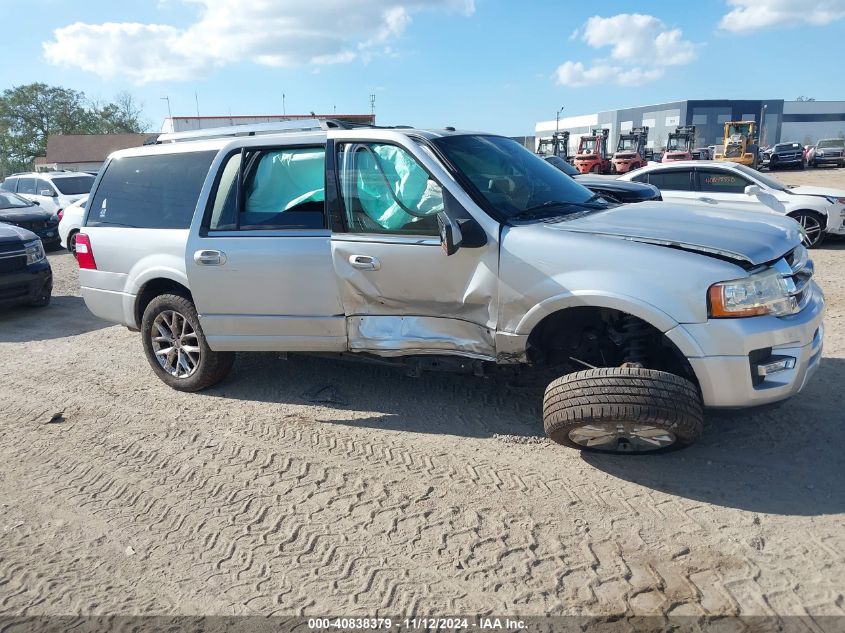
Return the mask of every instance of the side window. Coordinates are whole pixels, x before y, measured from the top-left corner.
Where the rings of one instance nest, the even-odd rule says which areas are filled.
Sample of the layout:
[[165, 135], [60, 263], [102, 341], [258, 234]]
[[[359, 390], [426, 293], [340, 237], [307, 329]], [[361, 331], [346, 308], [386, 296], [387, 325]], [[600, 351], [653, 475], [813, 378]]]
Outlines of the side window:
[[382, 233], [420, 235], [438, 235], [436, 215], [444, 209], [442, 189], [409, 152], [395, 145], [349, 143], [338, 146], [338, 164], [343, 208], [350, 233]]
[[691, 191], [691, 174], [690, 170], [673, 170], [671, 171], [653, 171], [648, 174], [649, 180], [647, 181], [662, 191]]
[[319, 229], [325, 227], [325, 147], [251, 150], [230, 156], [224, 164], [211, 207], [208, 230], [215, 231], [294, 229]]
[[216, 151], [166, 153], [118, 158], [110, 161], [89, 205], [86, 226], [111, 226], [132, 228], [187, 229], [190, 225], [200, 193]]
[[36, 191], [39, 196], [44, 194], [41, 192], [47, 191], [51, 192], [50, 195], [54, 192], [52, 185], [48, 182], [42, 179], [36, 179]]
[[631, 181], [641, 183], [648, 183], [649, 181], [649, 175], [648, 173], [644, 173], [639, 175], [632, 178], [631, 177]]
[[36, 186], [35, 188], [36, 179], [32, 178], [20, 178], [18, 182], [17, 193], [20, 194], [29, 194], [33, 195], [36, 194]]
[[744, 193], [744, 189], [751, 183], [742, 176], [725, 171], [709, 170], [699, 170], [698, 175], [699, 191], [710, 193]]
[[7, 178], [0, 186], [3, 190], [11, 192], [15, 192], [18, 180], [17, 178]]

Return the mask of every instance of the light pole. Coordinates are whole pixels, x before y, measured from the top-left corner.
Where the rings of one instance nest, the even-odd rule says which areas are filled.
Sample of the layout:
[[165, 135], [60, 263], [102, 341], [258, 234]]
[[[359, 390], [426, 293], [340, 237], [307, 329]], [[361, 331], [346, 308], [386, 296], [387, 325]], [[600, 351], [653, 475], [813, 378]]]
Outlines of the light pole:
[[559, 131], [559, 123], [560, 115], [564, 108], [562, 105], [559, 110], [556, 113], [556, 135]]
[[169, 96], [164, 96], [166, 97], [161, 97], [161, 99], [166, 101], [167, 102], [168, 112], [168, 116], [172, 121], [172, 114], [171, 109]]
[[764, 125], [764, 121], [765, 113], [767, 109], [767, 104], [763, 104], [761, 108], [760, 122], [759, 129], [759, 134], [758, 147], [762, 145], [764, 141], [763, 133]]

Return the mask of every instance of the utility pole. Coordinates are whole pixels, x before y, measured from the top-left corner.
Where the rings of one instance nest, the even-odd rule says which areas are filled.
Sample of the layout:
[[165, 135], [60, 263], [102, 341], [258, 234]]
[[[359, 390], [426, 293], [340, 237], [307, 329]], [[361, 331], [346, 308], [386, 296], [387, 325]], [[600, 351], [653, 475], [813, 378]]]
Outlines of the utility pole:
[[284, 92], [282, 96], [283, 112], [283, 117], [287, 118], [286, 117], [286, 96]]
[[172, 115], [170, 101], [169, 96], [163, 96], [165, 97], [161, 97], [161, 99], [166, 101], [167, 103], [168, 112], [168, 116], [171, 120], [172, 119]]
[[198, 99], [198, 94], [195, 90], [195, 95], [196, 109], [197, 117], [199, 120], [200, 116], [200, 113]]
[[760, 122], [759, 129], [758, 147], [762, 145], [764, 140], [763, 137], [764, 119], [767, 108], [767, 104], [763, 104], [761, 108]]
[[374, 94], [370, 94], [369, 97], [371, 112], [372, 117], [373, 119], [373, 123], [375, 123], [375, 103], [376, 95]]

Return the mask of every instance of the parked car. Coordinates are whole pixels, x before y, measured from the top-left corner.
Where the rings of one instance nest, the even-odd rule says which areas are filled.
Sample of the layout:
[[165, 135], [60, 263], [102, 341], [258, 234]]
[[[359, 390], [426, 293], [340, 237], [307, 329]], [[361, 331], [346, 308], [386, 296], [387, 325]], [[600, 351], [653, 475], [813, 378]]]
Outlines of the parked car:
[[845, 190], [822, 187], [785, 185], [774, 178], [742, 165], [726, 162], [698, 163], [692, 161], [671, 165], [646, 167], [621, 177], [636, 182], [647, 182], [659, 188], [665, 200], [697, 207], [732, 210], [767, 210], [793, 218], [802, 226], [804, 244], [811, 248], [821, 244], [826, 234], [845, 235]]
[[17, 194], [39, 204], [44, 209], [56, 214], [83, 196], [88, 194], [96, 178], [89, 174], [80, 172], [60, 171], [58, 172], [36, 172], [15, 174], [5, 179], [0, 188]]
[[76, 236], [81, 228], [88, 199], [88, 194], [67, 207], [62, 214], [58, 226], [58, 233], [60, 237], [61, 246], [76, 255]]
[[46, 248], [55, 246], [59, 243], [58, 226], [58, 221], [55, 215], [42, 209], [39, 205], [12, 193], [0, 190], [0, 222], [14, 225], [32, 231], [43, 243]]
[[37, 235], [26, 229], [13, 225], [0, 222], [0, 307], [15, 304], [25, 304], [35, 307], [42, 307], [49, 304], [52, 292], [52, 272], [42, 244]]
[[603, 176], [591, 174], [581, 174], [577, 169], [561, 158], [554, 156], [546, 156], [545, 160], [593, 192], [600, 195], [608, 201], [616, 203], [634, 203], [638, 202], [662, 200], [660, 192], [656, 187], [643, 183], [637, 183], [618, 180], [614, 177]]
[[232, 368], [235, 352], [264, 350], [334, 353], [401, 366], [414, 373], [429, 369], [483, 374], [490, 371], [557, 376], [546, 389], [542, 418], [549, 437], [570, 447], [611, 452], [647, 452], [689, 445], [702, 433], [702, 407], [746, 407], [780, 401], [800, 391], [821, 361], [823, 299], [795, 221], [724, 213], [689, 204], [650, 203], [610, 205], [512, 139], [487, 134], [395, 128], [329, 129], [250, 136], [244, 127], [216, 131], [214, 140], [162, 135], [173, 142], [119, 151], [106, 162], [76, 241], [82, 297], [93, 314], [140, 331], [143, 350], [155, 375], [175, 390], [198, 391], [220, 382]]
[[831, 164], [841, 167], [845, 167], [845, 139], [837, 138], [819, 140], [816, 144], [812, 155], [809, 159], [809, 164], [813, 167]]
[[771, 170], [787, 167], [794, 167], [800, 169], [805, 169], [806, 165], [804, 155], [804, 148], [798, 143], [788, 142], [777, 144], [761, 153], [761, 167], [767, 167]]

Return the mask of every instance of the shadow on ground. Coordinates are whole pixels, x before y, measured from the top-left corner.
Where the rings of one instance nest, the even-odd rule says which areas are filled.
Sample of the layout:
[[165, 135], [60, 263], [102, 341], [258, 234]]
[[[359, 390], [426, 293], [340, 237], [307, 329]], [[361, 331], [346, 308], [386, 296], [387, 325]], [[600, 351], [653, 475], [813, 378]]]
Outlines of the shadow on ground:
[[582, 458], [596, 468], [621, 479], [685, 498], [762, 513], [811, 516], [845, 512], [845, 491], [842, 480], [845, 469], [845, 401], [841, 389], [845, 382], [845, 359], [823, 358], [820, 368], [804, 391], [776, 409], [727, 415], [708, 415], [703, 438], [695, 445], [685, 450], [658, 456], [638, 456], [622, 458], [582, 452]]
[[59, 296], [53, 295], [50, 305], [40, 308], [17, 306], [4, 307], [0, 312], [0, 342], [18, 342], [48, 340], [72, 336], [98, 330], [113, 325], [92, 315], [87, 309], [82, 298], [78, 296]]

